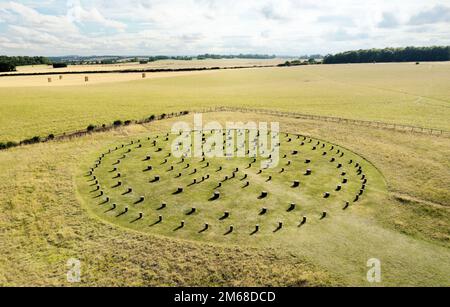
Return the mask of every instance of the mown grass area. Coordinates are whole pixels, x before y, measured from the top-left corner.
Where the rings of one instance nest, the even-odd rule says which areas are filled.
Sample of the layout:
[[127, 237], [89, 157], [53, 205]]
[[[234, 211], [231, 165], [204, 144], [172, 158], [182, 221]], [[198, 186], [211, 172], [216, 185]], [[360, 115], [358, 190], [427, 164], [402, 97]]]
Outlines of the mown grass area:
[[[264, 131], [264, 137], [272, 141], [273, 150], [260, 148], [255, 160], [247, 153], [246, 157], [220, 158], [208, 158], [208, 149], [204, 150], [205, 158], [196, 157], [176, 158], [172, 151], [172, 142], [194, 139], [192, 135], [183, 136], [156, 134], [116, 144], [94, 155], [84, 168], [85, 172], [79, 177], [78, 188], [90, 211], [108, 222], [140, 231], [195, 240], [259, 246], [287, 238], [294, 243], [300, 235], [314, 234], [319, 224], [334, 223], [334, 218], [349, 214], [353, 206], [362, 206], [385, 195], [386, 188], [382, 175], [361, 157], [337, 145], [292, 134], [279, 133], [267, 136]], [[233, 154], [240, 147], [232, 143], [233, 133], [220, 133], [218, 147], [222, 150], [222, 142], [231, 147]], [[253, 137], [250, 132], [241, 135], [247, 139], [244, 151], [253, 147]], [[274, 163], [273, 168], [264, 168], [270, 152]], [[101, 161], [91, 174], [89, 170], [94, 165], [94, 161]], [[205, 140], [214, 136], [205, 132]], [[262, 149], [267, 152], [266, 158], [261, 156]], [[215, 192], [220, 193], [217, 199], [212, 200]], [[233, 130], [236, 141], [239, 133]], [[261, 198], [263, 191], [268, 194]], [[301, 225], [304, 216], [307, 220]], [[296, 180], [299, 186], [293, 186]], [[348, 208], [343, 209], [348, 201]], [[275, 146], [280, 141], [280, 147]], [[181, 228], [181, 221], [185, 222]]]
[[67, 68], [59, 68], [55, 69], [51, 66], [41, 65], [21, 66], [17, 67], [17, 72], [12, 72], [9, 74], [22, 73], [49, 73], [68, 72], [91, 71], [105, 71], [147, 69], [176, 69], [185, 68], [236, 67], [236, 66], [243, 67], [277, 65], [285, 62], [287, 60], [281, 59], [236, 59], [225, 59], [185, 60], [160, 60], [143, 64], [136, 62], [109, 64], [72, 65], [69, 64]]
[[[25, 285], [65, 284], [66, 262], [69, 257], [79, 258], [83, 264], [82, 270], [83, 285], [328, 285], [369, 285], [365, 279], [367, 269], [366, 262], [369, 258], [379, 258], [382, 262], [383, 285], [448, 285], [450, 245], [448, 171], [449, 140], [430, 136], [415, 136], [403, 133], [362, 128], [355, 129], [351, 126], [283, 118], [280, 122], [282, 131], [309, 135], [343, 146], [367, 159], [384, 177], [388, 190], [375, 192], [377, 197], [351, 209], [348, 214], [336, 214], [310, 232], [306, 231], [293, 242], [286, 236], [275, 242], [260, 243], [253, 247], [226, 242], [220, 243], [201, 242], [138, 232], [114, 226], [93, 214], [84, 200], [82, 191], [77, 192], [79, 180], [88, 164], [103, 150], [119, 142], [169, 130], [172, 120], [157, 122], [143, 126], [131, 126], [118, 130], [65, 141], [33, 145], [0, 152], [0, 184], [2, 195], [0, 202], [3, 212], [0, 218], [1, 233], [0, 246], [3, 252], [0, 258], [0, 284]], [[207, 114], [205, 119], [275, 121], [281, 119], [268, 116], [233, 113]]]
[[119, 119], [138, 119], [160, 113], [219, 106], [236, 106], [266, 108], [312, 114], [335, 116], [354, 119], [373, 120], [450, 130], [450, 87], [447, 81], [450, 77], [450, 63], [424, 63], [420, 65], [407, 63], [399, 64], [323, 65], [287, 68], [266, 68], [208, 72], [169, 78], [91, 85], [59, 87], [27, 87], [25, 82], [22, 87], [0, 88], [0, 141], [19, 140], [37, 135], [42, 136], [84, 128], [91, 124], [99, 125]]

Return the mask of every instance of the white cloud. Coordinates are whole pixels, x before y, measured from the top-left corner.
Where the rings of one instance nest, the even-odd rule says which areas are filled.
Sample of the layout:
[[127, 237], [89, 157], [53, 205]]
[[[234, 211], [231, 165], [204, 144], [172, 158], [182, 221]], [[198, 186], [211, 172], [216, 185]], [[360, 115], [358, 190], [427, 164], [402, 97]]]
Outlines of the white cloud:
[[440, 23], [450, 23], [450, 6], [437, 5], [432, 8], [425, 10], [412, 17], [409, 23], [413, 25], [420, 25]]
[[383, 18], [378, 25], [379, 27], [384, 28], [395, 28], [399, 26], [399, 22], [396, 16], [392, 13], [388, 12], [384, 12], [383, 14]]
[[96, 23], [103, 26], [116, 29], [120, 31], [124, 31], [126, 27], [126, 24], [121, 22], [106, 18], [100, 13], [98, 9], [94, 7], [90, 9], [84, 9], [81, 4], [79, 0], [69, 0], [68, 3], [68, 8], [67, 15], [69, 20], [73, 22], [80, 23]]
[[450, 31], [446, 7], [439, 6], [440, 0], [428, 0], [426, 4], [420, 0], [375, 1], [345, 0], [337, 2], [330, 0], [181, 0], [74, 0], [18, 1], [0, 3], [0, 37], [8, 38], [0, 41], [0, 49], [13, 54], [129, 54], [175, 54], [224, 53], [269, 53], [284, 54], [325, 53], [357, 48], [449, 43]]

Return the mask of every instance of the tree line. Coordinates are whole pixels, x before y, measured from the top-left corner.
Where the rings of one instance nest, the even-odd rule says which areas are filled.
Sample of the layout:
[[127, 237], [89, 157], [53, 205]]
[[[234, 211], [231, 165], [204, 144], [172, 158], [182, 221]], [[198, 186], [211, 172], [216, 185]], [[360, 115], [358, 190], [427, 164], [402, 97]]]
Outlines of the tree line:
[[450, 61], [450, 46], [434, 46], [432, 47], [417, 47], [395, 48], [375, 49], [363, 50], [349, 51], [332, 55], [325, 56], [323, 63], [328, 64], [355, 63], [391, 62], [409, 62], [432, 61]]
[[15, 56], [11, 57], [5, 56], [0, 56], [0, 72], [6, 72], [15, 71], [17, 66], [32, 65], [51, 64], [51, 62], [48, 58], [39, 56], [32, 57], [22, 56]]

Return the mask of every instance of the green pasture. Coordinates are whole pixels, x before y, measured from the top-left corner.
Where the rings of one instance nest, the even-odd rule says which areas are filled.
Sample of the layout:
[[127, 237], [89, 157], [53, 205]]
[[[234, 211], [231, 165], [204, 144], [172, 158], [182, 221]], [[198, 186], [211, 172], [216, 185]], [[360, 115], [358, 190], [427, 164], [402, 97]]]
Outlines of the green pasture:
[[115, 120], [140, 119], [151, 115], [191, 109], [199, 109], [220, 106], [253, 107], [366, 120], [375, 120], [393, 123], [414, 125], [449, 130], [450, 106], [450, 65], [446, 63], [424, 63], [420, 65], [408, 63], [400, 64], [321, 65], [287, 68], [266, 68], [216, 71], [199, 74], [147, 80], [93, 85], [84, 84], [79, 86], [63, 87], [27, 87], [26, 83], [16, 87], [0, 88], [0, 141], [16, 141], [35, 136], [43, 136], [85, 128], [90, 124], [99, 125], [111, 123]]

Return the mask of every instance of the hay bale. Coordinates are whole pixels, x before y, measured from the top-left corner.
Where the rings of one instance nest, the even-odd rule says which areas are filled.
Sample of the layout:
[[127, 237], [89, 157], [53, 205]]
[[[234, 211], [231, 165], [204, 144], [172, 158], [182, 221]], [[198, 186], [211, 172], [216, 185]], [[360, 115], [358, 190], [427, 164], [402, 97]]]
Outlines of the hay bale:
[[287, 208], [287, 212], [291, 212], [295, 210], [296, 206], [296, 204], [295, 203], [291, 203], [288, 209]]
[[337, 185], [336, 190], [337, 191], [341, 191], [342, 187], [341, 185]]
[[343, 209], [344, 210], [346, 210], [349, 206], [349, 202], [347, 201], [344, 206]]
[[260, 215], [266, 215], [268, 211], [268, 209], [264, 207], [265, 208], [262, 208], [259, 214]]
[[327, 217], [327, 213], [325, 210], [322, 214], [320, 220], [321, 218], [321, 220], [326, 218]]
[[293, 182], [292, 188], [296, 188], [300, 186], [300, 181], [296, 180]]
[[311, 169], [307, 169], [305, 173], [306, 176], [308, 176], [312, 174], [312, 170]]
[[329, 198], [331, 194], [329, 192], [325, 192], [323, 197], [325, 198]]

